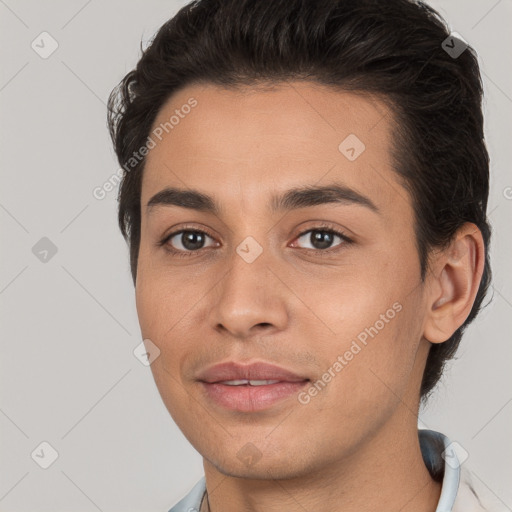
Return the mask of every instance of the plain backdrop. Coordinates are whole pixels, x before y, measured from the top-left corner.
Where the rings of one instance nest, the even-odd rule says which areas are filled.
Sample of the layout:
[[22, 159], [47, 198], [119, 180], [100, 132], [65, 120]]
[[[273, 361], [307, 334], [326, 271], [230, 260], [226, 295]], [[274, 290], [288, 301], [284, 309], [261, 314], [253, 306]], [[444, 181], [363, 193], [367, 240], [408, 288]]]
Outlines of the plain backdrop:
[[[141, 341], [136, 313], [127, 248], [116, 225], [117, 189], [98, 201], [91, 192], [118, 170], [106, 126], [106, 102], [109, 92], [137, 62], [143, 44], [183, 5], [184, 1], [0, 0], [0, 130], [1, 159], [0, 220], [2, 239], [0, 274], [1, 334], [0, 373], [0, 512], [58, 511], [165, 512], [203, 475], [202, 461], [172, 421], [159, 396], [150, 371], [132, 353]], [[420, 413], [419, 424], [446, 434], [469, 454], [465, 463], [508, 507], [512, 508], [511, 432], [512, 418], [511, 354], [512, 283], [511, 260], [512, 183], [511, 164], [512, 77], [510, 64], [512, 0], [436, 0], [431, 3], [478, 52], [485, 85], [486, 138], [491, 158], [492, 181], [489, 210], [494, 232], [491, 252], [494, 274], [492, 301], [468, 330], [455, 361], [451, 363], [430, 405]], [[57, 44], [56, 50], [46, 58], [40, 56]], [[40, 466], [59, 454], [46, 470]]]

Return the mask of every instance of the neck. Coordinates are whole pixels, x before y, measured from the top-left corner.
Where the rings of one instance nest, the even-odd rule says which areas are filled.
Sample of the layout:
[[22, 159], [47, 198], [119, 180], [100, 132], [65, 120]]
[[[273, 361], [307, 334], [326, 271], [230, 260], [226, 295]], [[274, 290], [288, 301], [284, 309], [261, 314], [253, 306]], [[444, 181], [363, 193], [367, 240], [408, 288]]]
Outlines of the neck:
[[209, 501], [204, 500], [202, 509], [214, 512], [275, 512], [285, 510], [292, 512], [322, 509], [331, 511], [356, 512], [374, 511], [387, 512], [435, 512], [441, 490], [441, 484], [433, 480], [422, 458], [417, 431], [416, 418], [408, 407], [402, 404], [398, 407], [397, 414], [369, 440], [350, 455], [314, 473], [285, 480], [270, 479], [265, 480], [227, 476], [204, 459], [204, 465]]

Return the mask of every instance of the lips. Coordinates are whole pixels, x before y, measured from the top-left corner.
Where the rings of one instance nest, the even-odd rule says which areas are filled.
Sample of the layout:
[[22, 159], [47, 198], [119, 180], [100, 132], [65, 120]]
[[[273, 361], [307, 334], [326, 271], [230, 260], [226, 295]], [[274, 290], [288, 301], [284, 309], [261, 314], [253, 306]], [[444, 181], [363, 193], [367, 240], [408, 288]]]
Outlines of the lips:
[[302, 390], [308, 383], [309, 379], [277, 366], [261, 362], [245, 365], [233, 362], [229, 362], [216, 365], [201, 372], [198, 379], [201, 383], [208, 403], [212, 403], [224, 409], [240, 412], [253, 412], [262, 411], [288, 399]]
[[199, 374], [198, 380], [209, 383], [236, 381], [244, 380], [249, 381], [267, 381], [290, 382], [298, 382], [308, 380], [307, 378], [280, 367], [268, 363], [258, 362], [246, 365], [234, 362], [225, 362], [208, 368]]

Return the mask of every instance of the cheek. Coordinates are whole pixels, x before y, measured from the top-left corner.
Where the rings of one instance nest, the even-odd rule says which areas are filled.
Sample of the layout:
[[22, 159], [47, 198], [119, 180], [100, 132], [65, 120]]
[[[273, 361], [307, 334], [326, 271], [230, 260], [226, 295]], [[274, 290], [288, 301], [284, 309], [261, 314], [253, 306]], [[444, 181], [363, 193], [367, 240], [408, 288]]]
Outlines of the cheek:
[[330, 329], [333, 336], [343, 339], [354, 339], [358, 337], [364, 343], [365, 339], [369, 340], [384, 333], [389, 333], [393, 326], [399, 323], [404, 302], [410, 289], [407, 284], [409, 277], [399, 276], [389, 270], [384, 263], [379, 266], [379, 262], [370, 262], [366, 264], [361, 263], [339, 275], [335, 275], [317, 282], [317, 287], [306, 287], [300, 292], [318, 315]]
[[194, 331], [183, 329], [187, 324], [186, 312], [190, 310], [197, 301], [197, 292], [188, 290], [186, 294], [182, 291], [176, 293], [177, 281], [155, 270], [139, 266], [136, 290], [136, 306], [142, 337], [150, 340], [159, 348], [160, 353], [150, 366], [156, 386], [168, 411], [182, 430], [189, 431], [192, 427], [188, 424], [189, 418], [188, 412], [194, 404], [190, 402], [190, 397], [184, 387], [181, 370], [185, 365], [190, 352], [191, 342], [189, 333]]
[[141, 332], [144, 339], [150, 339], [160, 350], [159, 359], [151, 365], [153, 370], [157, 367], [156, 362], [170, 370], [174, 367], [179, 367], [180, 355], [187, 345], [183, 331], [183, 327], [186, 323], [187, 300], [182, 293], [177, 294], [172, 287], [167, 286], [162, 278], [151, 280], [147, 274], [138, 283], [136, 293], [136, 306]]
[[[198, 331], [203, 327], [198, 316], [202, 310], [201, 308], [206, 290], [200, 285], [200, 281], [174, 269], [168, 268], [145, 267], [142, 263], [139, 268], [136, 290], [136, 305], [139, 322], [143, 338], [148, 338], [161, 350], [158, 358], [151, 366], [153, 373], [159, 372], [162, 379], [168, 378], [172, 380], [171, 376], [167, 376], [162, 372], [167, 372], [178, 381], [182, 381], [181, 369], [186, 367], [187, 361], [197, 352]], [[159, 381], [155, 374], [155, 380]]]
[[414, 294], [406, 299], [398, 300], [391, 303], [387, 301], [372, 303], [372, 315], [365, 313], [366, 319], [353, 326], [352, 336], [343, 339], [342, 359], [344, 368], [340, 372], [342, 378], [338, 380], [336, 392], [346, 403], [345, 414], [367, 415], [369, 420], [378, 411], [380, 416], [385, 416], [385, 410], [390, 411], [406, 393], [417, 377], [415, 373], [416, 356], [421, 337], [422, 318], [418, 311], [421, 306], [421, 294]]
[[193, 307], [194, 301], [197, 302], [198, 289], [194, 289], [194, 279], [186, 279], [187, 275], [182, 271], [163, 266], [158, 261], [141, 243], [137, 269], [137, 278], [135, 292], [137, 313], [143, 337], [154, 338], [156, 342], [162, 339], [165, 333], [170, 331], [184, 314]]
[[331, 341], [318, 345], [317, 349], [327, 372], [330, 367], [338, 376], [332, 390], [361, 410], [380, 401], [395, 401], [394, 392], [401, 396], [407, 387], [415, 361], [415, 357], [421, 337], [423, 317], [422, 289], [415, 261], [411, 256], [409, 267], [404, 261], [399, 270], [395, 266], [382, 260], [364, 269], [359, 267], [358, 275], [347, 275], [323, 288], [323, 294], [308, 294], [309, 298], [321, 314], [323, 322], [331, 329]]

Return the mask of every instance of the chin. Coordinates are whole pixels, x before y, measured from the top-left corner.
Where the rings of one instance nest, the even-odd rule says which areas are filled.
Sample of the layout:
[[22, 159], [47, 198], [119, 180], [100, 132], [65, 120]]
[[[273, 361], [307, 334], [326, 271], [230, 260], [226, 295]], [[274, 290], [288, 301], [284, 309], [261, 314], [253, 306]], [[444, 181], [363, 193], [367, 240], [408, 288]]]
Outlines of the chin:
[[261, 458], [255, 457], [251, 461], [249, 457], [235, 457], [234, 459], [214, 460], [205, 457], [211, 465], [215, 467], [217, 471], [226, 476], [246, 479], [265, 480], [272, 480], [274, 479], [283, 480], [303, 477], [311, 474], [312, 467], [308, 465], [302, 460], [298, 460], [294, 457], [283, 457], [282, 455], [274, 453], [272, 458], [266, 457], [262, 453]]

